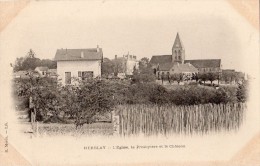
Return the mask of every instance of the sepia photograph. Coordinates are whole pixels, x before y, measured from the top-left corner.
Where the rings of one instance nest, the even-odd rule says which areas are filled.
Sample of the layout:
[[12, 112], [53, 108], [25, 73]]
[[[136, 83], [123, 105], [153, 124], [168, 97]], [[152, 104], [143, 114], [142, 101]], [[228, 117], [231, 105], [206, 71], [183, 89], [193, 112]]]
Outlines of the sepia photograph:
[[1, 70], [0, 129], [0, 166], [45, 166], [66, 165], [70, 166], [93, 165], [167, 165], [190, 166], [196, 165], [209, 166], [260, 166], [260, 152], [259, 63], [259, 2], [255, 0], [172, 0], [164, 1], [154, 0], [150, 1], [98, 0], [93, 1], [53, 0], [8, 0], [0, 2], [0, 66]]

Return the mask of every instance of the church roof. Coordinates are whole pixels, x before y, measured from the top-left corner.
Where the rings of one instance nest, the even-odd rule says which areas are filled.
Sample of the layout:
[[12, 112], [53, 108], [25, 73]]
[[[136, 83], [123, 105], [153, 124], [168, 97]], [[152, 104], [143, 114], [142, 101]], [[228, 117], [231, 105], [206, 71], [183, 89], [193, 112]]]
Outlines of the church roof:
[[153, 55], [150, 61], [151, 64], [155, 64], [155, 65], [159, 64], [159, 65], [167, 63], [172, 62], [172, 55], [155, 55], [154, 57]]
[[189, 72], [194, 73], [198, 72], [198, 69], [193, 66], [192, 64], [188, 63], [184, 64], [175, 64], [172, 68], [174, 73], [180, 73]]
[[177, 33], [173, 46], [173, 48], [179, 48], [184, 49], [184, 46], [179, 36], [179, 33]]
[[169, 63], [160, 64], [159, 66], [159, 70], [162, 71], [168, 71], [175, 65], [171, 62], [167, 62]]
[[214, 68], [221, 67], [221, 59], [199, 59], [195, 60], [185, 60], [184, 63], [189, 63], [193, 65], [194, 67], [199, 68]]

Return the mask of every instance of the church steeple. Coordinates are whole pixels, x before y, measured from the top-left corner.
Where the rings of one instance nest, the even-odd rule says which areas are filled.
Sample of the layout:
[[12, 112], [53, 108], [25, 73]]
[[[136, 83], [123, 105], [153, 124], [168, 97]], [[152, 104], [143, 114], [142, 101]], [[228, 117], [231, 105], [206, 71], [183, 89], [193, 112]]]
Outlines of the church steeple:
[[179, 35], [179, 33], [177, 33], [172, 49], [172, 62], [175, 63], [179, 63], [183, 64], [185, 59], [185, 52], [184, 45], [183, 45]]

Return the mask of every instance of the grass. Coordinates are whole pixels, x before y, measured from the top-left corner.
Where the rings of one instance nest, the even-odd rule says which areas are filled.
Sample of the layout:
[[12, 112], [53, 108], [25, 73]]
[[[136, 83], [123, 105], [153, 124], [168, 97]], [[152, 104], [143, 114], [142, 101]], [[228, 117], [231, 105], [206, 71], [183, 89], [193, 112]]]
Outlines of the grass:
[[100, 123], [85, 124], [80, 128], [76, 129], [75, 124], [69, 124], [51, 123], [38, 123], [38, 134], [41, 136], [47, 135], [50, 136], [67, 135], [76, 136], [81, 136], [100, 135], [104, 135], [108, 136], [113, 134], [113, 132], [112, 123], [105, 123], [104, 122]]

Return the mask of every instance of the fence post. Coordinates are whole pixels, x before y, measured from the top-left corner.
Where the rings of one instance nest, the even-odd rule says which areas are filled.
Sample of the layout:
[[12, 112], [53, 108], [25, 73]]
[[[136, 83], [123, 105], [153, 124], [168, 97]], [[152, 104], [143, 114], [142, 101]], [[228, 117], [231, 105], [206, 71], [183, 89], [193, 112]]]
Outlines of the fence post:
[[36, 137], [38, 137], [38, 121], [36, 121]]
[[119, 115], [115, 115], [115, 113], [116, 112], [112, 111], [112, 119], [113, 131], [113, 135], [119, 135], [120, 128], [119, 124], [120, 126], [119, 119]]

